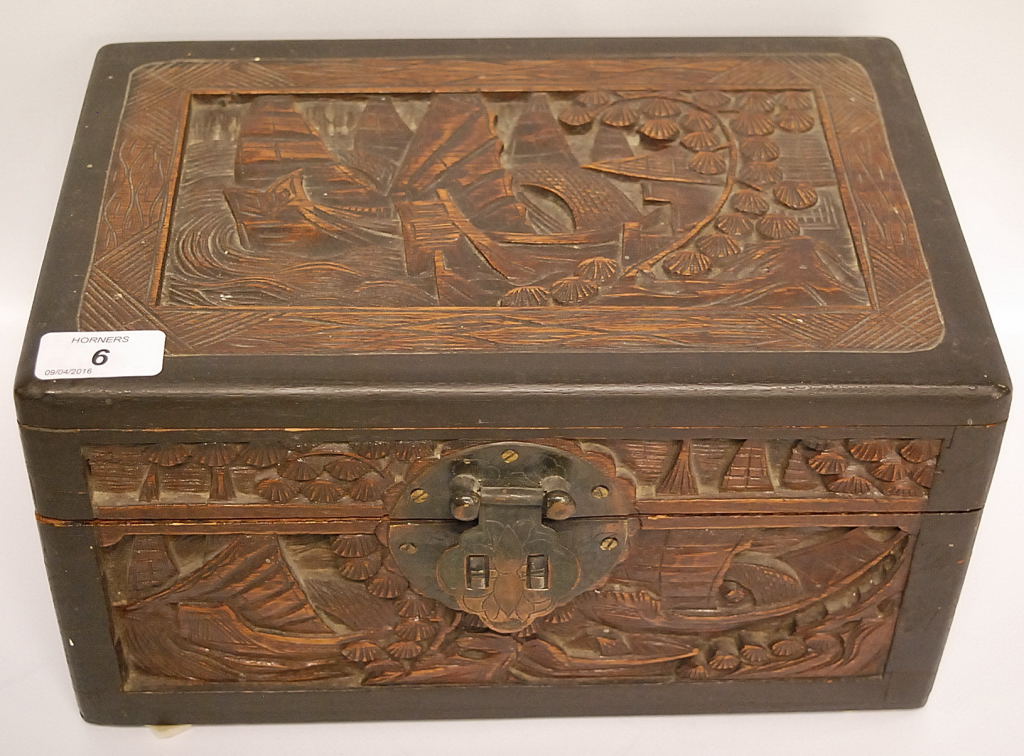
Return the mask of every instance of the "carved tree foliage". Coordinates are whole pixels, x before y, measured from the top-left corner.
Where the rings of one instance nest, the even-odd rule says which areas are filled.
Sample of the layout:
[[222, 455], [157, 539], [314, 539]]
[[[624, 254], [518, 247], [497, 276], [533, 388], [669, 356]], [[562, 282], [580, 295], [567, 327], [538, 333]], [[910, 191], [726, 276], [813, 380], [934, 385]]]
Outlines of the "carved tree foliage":
[[224, 354], [260, 348], [272, 352], [521, 350], [690, 348], [909, 352], [935, 344], [943, 329], [910, 208], [892, 161], [876, 97], [863, 71], [838, 55], [776, 55], [616, 60], [489, 61], [484, 75], [471, 61], [431, 59], [370, 66], [364, 61], [171, 61], [143, 66], [133, 74], [111, 163], [91, 268], [79, 312], [82, 330], [115, 329], [145, 323], [167, 332], [170, 354]]
[[[664, 500], [680, 515], [668, 520], [642, 517], [627, 554], [603, 582], [513, 633], [494, 632], [473, 615], [447, 608], [415, 592], [387, 549], [388, 516], [406, 483], [446, 454], [477, 442], [376, 441], [293, 445], [264, 441], [93, 447], [86, 451], [92, 496], [101, 517], [140, 506], [158, 525], [141, 533], [129, 522], [103, 521], [101, 558], [129, 689], [161, 689], [185, 684], [310, 682], [327, 685], [573, 681], [592, 678], [653, 681], [878, 674], [885, 662], [917, 526], [914, 515], [833, 524], [826, 514], [800, 527], [741, 515], [688, 524], [686, 507], [709, 497], [785, 501], [807, 496], [840, 501], [920, 499], [933, 481], [942, 444], [935, 439], [869, 439], [818, 440], [544, 441], [576, 454], [598, 454], [653, 501]], [[223, 521], [211, 528], [173, 522], [183, 507], [191, 518], [255, 505], [282, 521], [252, 533]]]
[[[106, 446], [93, 446], [86, 450], [92, 501], [98, 512], [143, 505], [216, 505], [270, 507], [302, 507], [362, 514], [388, 511], [409, 473], [448, 450], [472, 443], [427, 441], [302, 444], [289, 447], [277, 442], [255, 442]], [[694, 439], [681, 441], [586, 441], [606, 449], [628, 476], [637, 481], [641, 499], [795, 497], [925, 498], [934, 480], [941, 441], [922, 439], [752, 440]], [[578, 442], [558, 441], [572, 449]]]

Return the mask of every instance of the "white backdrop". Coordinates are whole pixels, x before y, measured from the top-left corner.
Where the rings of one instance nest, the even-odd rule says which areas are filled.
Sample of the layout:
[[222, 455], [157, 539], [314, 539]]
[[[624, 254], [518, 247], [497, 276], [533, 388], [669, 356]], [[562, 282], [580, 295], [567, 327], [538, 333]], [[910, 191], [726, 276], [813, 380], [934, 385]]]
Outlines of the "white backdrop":
[[[165, 2], [5, 0], [0, 5], [3, 116], [0, 143], [0, 355], [1, 385], [11, 386], [21, 337], [94, 52], [107, 42], [198, 39], [580, 36], [876, 35], [892, 37], [902, 48], [1011, 367], [1024, 376], [1024, 299], [1021, 295], [1024, 212], [1020, 175], [1024, 160], [1024, 89], [1021, 85], [1024, 3], [1019, 0], [871, 0], [867, 1], [671, 0], [522, 0], [458, 2], [171, 0]], [[1024, 592], [1021, 588], [1020, 546], [1024, 509], [1015, 494], [1024, 438], [1012, 422], [945, 657], [928, 707], [913, 711], [410, 723], [195, 727], [171, 739], [159, 740], [145, 728], [107, 728], [84, 724], [77, 715], [47, 588], [11, 403], [0, 401], [0, 441], [7, 491], [0, 548], [0, 590], [5, 617], [0, 624], [0, 750], [5, 753], [144, 754], [246, 754], [563, 753], [608, 754], [673, 753], [986, 754], [1021, 753], [1019, 684], [1024, 680]]]

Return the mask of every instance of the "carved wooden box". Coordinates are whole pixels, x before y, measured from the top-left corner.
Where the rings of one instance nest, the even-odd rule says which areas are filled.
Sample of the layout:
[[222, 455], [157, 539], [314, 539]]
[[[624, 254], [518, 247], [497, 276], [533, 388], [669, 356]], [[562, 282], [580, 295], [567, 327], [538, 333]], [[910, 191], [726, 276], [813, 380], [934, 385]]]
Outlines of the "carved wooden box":
[[[16, 395], [46, 558], [71, 671], [85, 718], [104, 724], [910, 707], [925, 702], [954, 606], [1007, 413], [1010, 384], [898, 51], [883, 39], [775, 39], [142, 44], [105, 47], [93, 73], [27, 339]], [[156, 376], [49, 380], [32, 377], [40, 337], [47, 332], [139, 330], [166, 333], [163, 370]]]

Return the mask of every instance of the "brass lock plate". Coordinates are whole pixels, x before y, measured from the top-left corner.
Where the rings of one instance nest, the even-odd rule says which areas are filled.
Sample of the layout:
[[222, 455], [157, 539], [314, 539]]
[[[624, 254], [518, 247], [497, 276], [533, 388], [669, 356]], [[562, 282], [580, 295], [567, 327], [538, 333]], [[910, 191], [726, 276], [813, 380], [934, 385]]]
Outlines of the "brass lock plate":
[[625, 556], [635, 529], [633, 485], [615, 474], [614, 464], [608, 457], [535, 444], [499, 443], [474, 447], [447, 455], [412, 477], [392, 513], [388, 533], [389, 547], [400, 569], [416, 590], [454, 609], [476, 615], [487, 627], [500, 632], [516, 632], [588, 589], [598, 586]]

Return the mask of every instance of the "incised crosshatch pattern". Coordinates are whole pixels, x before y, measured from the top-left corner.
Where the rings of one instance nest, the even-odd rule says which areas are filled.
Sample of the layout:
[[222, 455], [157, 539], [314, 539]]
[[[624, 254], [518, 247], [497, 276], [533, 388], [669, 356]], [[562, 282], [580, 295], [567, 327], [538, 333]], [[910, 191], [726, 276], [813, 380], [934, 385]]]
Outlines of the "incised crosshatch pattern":
[[170, 354], [387, 351], [658, 349], [844, 351], [906, 351], [930, 348], [943, 329], [911, 211], [892, 160], [874, 91], [863, 68], [837, 54], [598, 60], [333, 59], [313, 61], [174, 61], [143, 66], [133, 74], [112, 161], [80, 323], [83, 329], [157, 328], [167, 332]]

